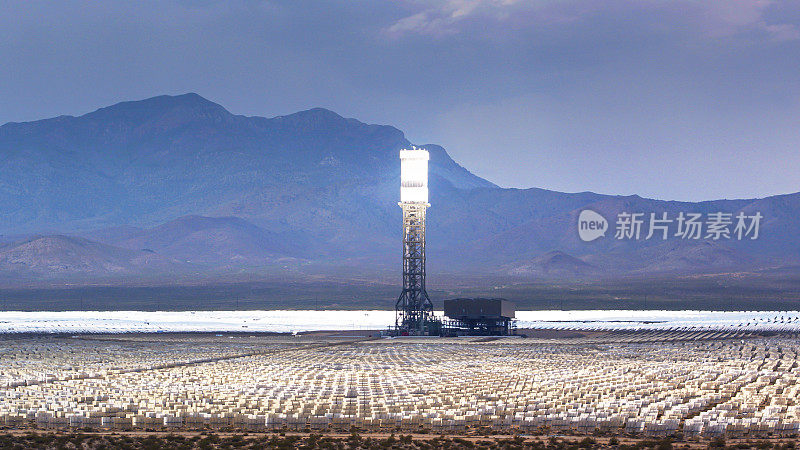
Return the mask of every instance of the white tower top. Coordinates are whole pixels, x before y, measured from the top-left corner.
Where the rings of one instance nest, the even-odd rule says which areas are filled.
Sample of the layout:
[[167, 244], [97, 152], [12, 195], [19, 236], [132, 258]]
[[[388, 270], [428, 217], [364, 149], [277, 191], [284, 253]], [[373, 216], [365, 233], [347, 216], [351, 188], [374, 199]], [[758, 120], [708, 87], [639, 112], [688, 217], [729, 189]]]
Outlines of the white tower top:
[[428, 166], [429, 154], [427, 150], [413, 148], [412, 150], [400, 150], [401, 168], [401, 203], [428, 203]]

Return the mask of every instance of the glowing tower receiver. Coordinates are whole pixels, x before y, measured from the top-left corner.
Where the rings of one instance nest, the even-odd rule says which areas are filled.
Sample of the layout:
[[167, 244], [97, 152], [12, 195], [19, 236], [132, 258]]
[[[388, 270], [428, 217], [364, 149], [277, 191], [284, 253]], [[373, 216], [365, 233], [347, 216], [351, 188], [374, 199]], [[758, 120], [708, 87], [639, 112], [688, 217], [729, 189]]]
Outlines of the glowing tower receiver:
[[428, 166], [429, 154], [425, 149], [400, 150], [401, 168], [401, 199], [399, 203], [403, 212], [403, 290], [396, 304], [396, 326], [399, 331], [413, 335], [425, 335], [438, 330], [429, 329], [434, 324], [432, 304], [426, 291], [425, 282], [425, 223], [426, 209], [429, 205], [428, 200]]

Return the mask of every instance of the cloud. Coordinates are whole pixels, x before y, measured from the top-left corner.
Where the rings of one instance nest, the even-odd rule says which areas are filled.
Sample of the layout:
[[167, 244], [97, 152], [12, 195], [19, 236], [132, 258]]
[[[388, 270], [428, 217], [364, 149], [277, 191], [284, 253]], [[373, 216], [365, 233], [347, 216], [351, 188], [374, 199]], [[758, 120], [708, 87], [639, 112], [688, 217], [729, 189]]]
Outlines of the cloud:
[[440, 1], [429, 1], [412, 4], [418, 11], [391, 24], [386, 30], [389, 35], [400, 36], [406, 33], [416, 33], [437, 36], [460, 33], [460, 24], [475, 17], [494, 18], [494, 20], [500, 21], [507, 17], [508, 11], [520, 2], [516, 0], [442, 0]]
[[657, 18], [650, 23], [655, 28], [663, 26], [663, 20], [688, 25], [687, 29], [713, 39], [725, 38], [747, 34], [773, 41], [784, 41], [800, 39], [800, 26], [781, 17], [767, 18], [771, 9], [785, 7], [787, 3], [774, 0], [705, 0], [701, 1], [679, 0], [668, 2], [648, 0], [638, 2], [616, 1], [595, 2], [574, 0], [531, 0], [527, 1], [509, 0], [428, 0], [406, 2], [410, 14], [398, 19], [383, 30], [387, 35], [397, 38], [412, 34], [436, 37], [442, 37], [483, 31], [486, 36], [495, 36], [504, 32], [540, 26], [570, 26], [585, 19], [625, 17], [640, 14], [644, 17]]
[[694, 14], [689, 15], [700, 30], [709, 36], [719, 38], [734, 36], [745, 33], [755, 33], [763, 35], [774, 41], [786, 41], [800, 38], [800, 29], [797, 24], [784, 22], [768, 22], [767, 16], [770, 9], [779, 6], [779, 2], [771, 0], [751, 0], [743, 1], [710, 0], [690, 5], [694, 7]]
[[773, 40], [778, 42], [791, 41], [800, 39], [800, 27], [790, 24], [779, 24], [775, 25], [765, 25], [764, 30], [771, 36]]

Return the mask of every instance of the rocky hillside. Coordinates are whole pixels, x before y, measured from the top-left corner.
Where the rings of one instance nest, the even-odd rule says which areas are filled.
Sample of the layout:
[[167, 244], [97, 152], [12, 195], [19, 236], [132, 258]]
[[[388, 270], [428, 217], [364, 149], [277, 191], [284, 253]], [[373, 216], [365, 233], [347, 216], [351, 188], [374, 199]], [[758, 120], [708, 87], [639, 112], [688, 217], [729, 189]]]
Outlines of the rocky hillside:
[[[392, 273], [399, 263], [399, 149], [412, 145], [396, 127], [371, 125], [319, 108], [271, 118], [239, 116], [193, 93], [120, 103], [77, 117], [68, 116], [0, 126], [0, 246], [0, 278], [95, 276], [103, 274], [175, 273], [272, 273], [289, 268], [309, 276], [346, 267], [349, 273], [375, 274]], [[539, 189], [502, 189], [457, 164], [441, 146], [424, 145], [431, 152], [428, 254], [430, 271], [454, 274], [493, 274], [524, 279], [594, 277], [658, 273], [704, 273], [725, 270], [763, 270], [800, 263], [800, 193], [766, 198], [687, 203], [588, 193], [562, 193]], [[677, 216], [682, 212], [708, 215], [716, 212], [762, 214], [759, 239], [680, 239], [671, 228], [669, 239], [643, 239], [615, 239], [613, 228], [618, 215], [625, 212]], [[580, 240], [577, 231], [578, 214], [588, 207], [609, 220], [610, 232], [591, 243]]]

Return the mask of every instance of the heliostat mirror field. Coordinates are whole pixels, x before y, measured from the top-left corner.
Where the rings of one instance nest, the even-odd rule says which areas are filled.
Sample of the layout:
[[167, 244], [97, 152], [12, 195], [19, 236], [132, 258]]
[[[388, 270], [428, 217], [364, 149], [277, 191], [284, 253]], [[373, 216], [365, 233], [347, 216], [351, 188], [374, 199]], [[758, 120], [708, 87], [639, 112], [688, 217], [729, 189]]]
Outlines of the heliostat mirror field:
[[559, 338], [409, 338], [364, 340], [342, 337], [188, 334], [158, 334], [91, 336], [5, 336], [0, 343], [0, 421], [10, 427], [142, 429], [228, 427], [257, 430], [283, 428], [303, 430], [343, 429], [455, 431], [485, 427], [512, 432], [551, 431], [589, 433], [601, 430], [660, 436], [682, 432], [687, 435], [787, 435], [799, 432], [800, 408], [796, 403], [800, 344], [790, 336], [767, 337], [667, 331], [647, 333], [585, 333]]

